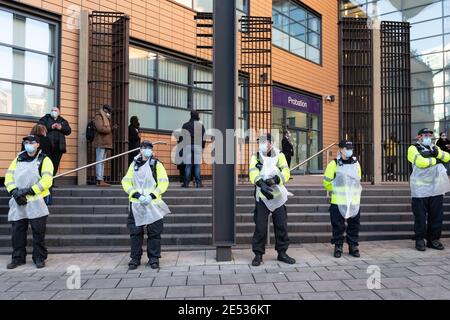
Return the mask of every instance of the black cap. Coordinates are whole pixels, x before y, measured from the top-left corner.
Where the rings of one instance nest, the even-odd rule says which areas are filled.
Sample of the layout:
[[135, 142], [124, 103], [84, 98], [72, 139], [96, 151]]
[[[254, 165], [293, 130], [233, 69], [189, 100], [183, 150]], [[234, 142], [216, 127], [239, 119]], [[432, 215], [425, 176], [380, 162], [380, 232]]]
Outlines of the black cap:
[[269, 141], [267, 142], [272, 142], [272, 137], [270, 133], [263, 135], [258, 138], [257, 141], [260, 142], [264, 142]]
[[350, 141], [346, 140], [342, 140], [339, 144], [339, 148], [353, 149], [353, 143]]
[[112, 106], [107, 104], [105, 104], [104, 106], [103, 104], [103, 109], [109, 111], [107, 112], [112, 113]]
[[427, 128], [425, 128], [421, 129], [418, 133], [418, 135], [426, 134], [427, 133], [434, 134], [434, 131]]
[[29, 135], [23, 138], [23, 142], [27, 141], [32, 142], [40, 143], [40, 140], [38, 136], [33, 135]]
[[144, 140], [141, 144], [141, 148], [148, 148], [153, 149], [153, 145], [150, 141], [146, 140]]

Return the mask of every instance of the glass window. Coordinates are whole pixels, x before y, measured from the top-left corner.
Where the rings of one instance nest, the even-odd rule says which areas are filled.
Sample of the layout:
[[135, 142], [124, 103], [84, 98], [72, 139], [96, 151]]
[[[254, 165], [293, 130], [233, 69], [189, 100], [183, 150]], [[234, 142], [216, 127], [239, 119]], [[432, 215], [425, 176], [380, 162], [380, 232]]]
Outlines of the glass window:
[[134, 47], [130, 47], [129, 51], [130, 67], [130, 73], [134, 74], [133, 73], [149, 77], [155, 77], [156, 63], [156, 54], [152, 53], [148, 51], [139, 49]]
[[174, 1], [179, 3], [190, 8], [194, 7], [193, 6], [193, 0], [174, 0]]
[[156, 106], [152, 105], [134, 102], [130, 102], [129, 105], [129, 116], [136, 116], [138, 117], [140, 121], [141, 127], [151, 129], [155, 129], [157, 128], [156, 123]]
[[418, 23], [411, 26], [411, 38], [412, 40], [422, 38], [434, 36], [441, 34], [442, 34], [442, 19], [435, 19], [437, 20], [427, 21], [422, 23]]
[[273, 27], [272, 41], [274, 45], [290, 51], [295, 54], [310, 60], [316, 63], [321, 63], [321, 18], [302, 6], [291, 0], [273, 0], [272, 5], [272, 14], [274, 22]]
[[442, 36], [436, 36], [438, 37], [427, 38], [420, 40], [411, 41], [411, 52], [413, 56], [420, 55], [437, 52], [441, 52], [443, 49], [443, 41]]
[[[213, 0], [172, 0], [179, 3], [198, 12], [212, 12], [213, 10]], [[236, 4], [237, 12], [238, 17], [249, 14], [249, 0], [236, 0]]]
[[407, 3], [413, 3], [416, 1], [405, 1], [404, 5], [406, 10], [403, 11], [403, 14], [406, 21], [413, 23], [424, 21], [442, 17], [442, 2], [437, 2], [423, 6], [417, 7], [410, 9], [406, 9], [408, 7]]
[[286, 109], [286, 123], [289, 128], [307, 128], [308, 123], [307, 120], [307, 114], [305, 113], [295, 111]]
[[51, 21], [47, 22], [15, 12], [0, 8], [0, 51], [0, 60], [3, 64], [0, 68], [0, 113], [36, 117], [41, 117], [56, 105], [57, 95], [57, 74], [58, 70], [57, 63], [56, 37], [57, 25]]
[[173, 130], [181, 128], [184, 123], [190, 119], [190, 111], [184, 111], [178, 110], [174, 111], [174, 109], [170, 108], [158, 107], [158, 129], [165, 130]]

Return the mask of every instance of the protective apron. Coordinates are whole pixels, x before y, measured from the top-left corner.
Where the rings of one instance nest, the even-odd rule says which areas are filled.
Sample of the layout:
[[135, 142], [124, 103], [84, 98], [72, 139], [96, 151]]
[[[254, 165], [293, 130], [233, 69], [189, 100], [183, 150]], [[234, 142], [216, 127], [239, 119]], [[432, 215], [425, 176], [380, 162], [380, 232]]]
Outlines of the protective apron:
[[[153, 199], [150, 204], [146, 205], [139, 202], [133, 202], [131, 203], [133, 215], [135, 220], [135, 224], [137, 227], [151, 224], [163, 218], [167, 214], [171, 212], [165, 202], [159, 199]], [[153, 176], [151, 166], [147, 163], [139, 168], [139, 170], [134, 172], [133, 181], [133, 185], [140, 194], [146, 196], [150, 197], [150, 194], [156, 189], [156, 182]]]
[[[49, 214], [49, 210], [43, 198], [39, 195], [27, 196], [27, 204], [23, 206], [19, 206], [13, 198], [10, 199], [9, 204], [10, 209], [8, 216], [8, 221], [18, 221], [24, 219], [35, 219], [50, 215]], [[30, 188], [41, 180], [41, 177], [39, 171], [40, 162], [38, 161], [39, 155], [32, 161], [28, 162], [18, 161], [14, 175], [15, 184], [19, 190], [20, 189]]]
[[361, 180], [358, 173], [359, 163], [357, 162], [353, 164], [338, 165], [336, 171], [336, 176], [332, 183], [332, 191], [336, 196], [337, 205], [342, 216], [345, 219], [353, 218], [359, 213], [360, 207], [360, 200], [362, 191], [362, 187], [360, 181]]
[[421, 169], [415, 166], [413, 168], [413, 172], [410, 179], [411, 195], [414, 198], [419, 198], [432, 197], [442, 195], [450, 191], [450, 184], [446, 169], [443, 164], [440, 163], [436, 165], [428, 168]]
[[[284, 185], [275, 185], [271, 186], [273, 190], [272, 194], [275, 197], [271, 200], [267, 199], [261, 192], [261, 188], [257, 187], [256, 200], [258, 201], [262, 200], [271, 213], [286, 203], [288, 199], [288, 196], [293, 196], [288, 191]], [[277, 165], [278, 163], [279, 150], [273, 149], [272, 151], [273, 157], [263, 156], [260, 152], [260, 158], [262, 165], [260, 172], [261, 177], [265, 180], [272, 178], [281, 173]]]

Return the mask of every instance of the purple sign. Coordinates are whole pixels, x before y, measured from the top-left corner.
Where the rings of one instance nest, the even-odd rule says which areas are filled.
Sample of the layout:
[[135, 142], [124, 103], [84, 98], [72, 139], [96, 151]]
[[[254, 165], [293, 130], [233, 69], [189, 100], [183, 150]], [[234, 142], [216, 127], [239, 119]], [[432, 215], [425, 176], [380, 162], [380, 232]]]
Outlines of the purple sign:
[[312, 113], [317, 115], [321, 115], [321, 100], [316, 98], [295, 92], [282, 89], [277, 87], [273, 87], [273, 104], [280, 107], [287, 108], [297, 111], [301, 112]]

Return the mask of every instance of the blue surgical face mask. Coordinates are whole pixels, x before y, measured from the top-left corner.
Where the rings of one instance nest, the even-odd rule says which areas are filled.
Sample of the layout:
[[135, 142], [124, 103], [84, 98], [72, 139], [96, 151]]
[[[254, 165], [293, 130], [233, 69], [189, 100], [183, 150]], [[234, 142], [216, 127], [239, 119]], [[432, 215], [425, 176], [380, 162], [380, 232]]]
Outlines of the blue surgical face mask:
[[33, 154], [36, 150], [36, 145], [34, 144], [25, 144], [24, 147], [27, 153], [29, 154]]
[[144, 149], [143, 148], [142, 153], [145, 158], [150, 158], [153, 154], [153, 150], [151, 149]]
[[51, 111], [51, 117], [56, 119], [58, 116], [59, 115], [58, 112], [54, 111]]
[[349, 149], [346, 149], [345, 154], [345, 155], [348, 159], [352, 157], [353, 155], [353, 150]]
[[268, 144], [266, 143], [261, 144], [259, 145], [259, 149], [260, 153], [266, 154], [268, 151]]
[[426, 146], [430, 146], [432, 144], [432, 140], [431, 137], [427, 137], [423, 138], [422, 144]]

